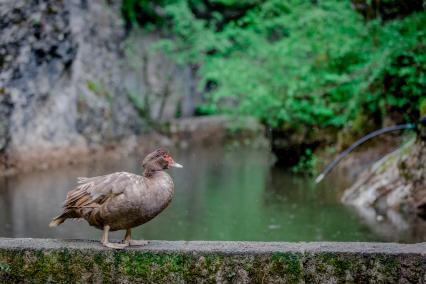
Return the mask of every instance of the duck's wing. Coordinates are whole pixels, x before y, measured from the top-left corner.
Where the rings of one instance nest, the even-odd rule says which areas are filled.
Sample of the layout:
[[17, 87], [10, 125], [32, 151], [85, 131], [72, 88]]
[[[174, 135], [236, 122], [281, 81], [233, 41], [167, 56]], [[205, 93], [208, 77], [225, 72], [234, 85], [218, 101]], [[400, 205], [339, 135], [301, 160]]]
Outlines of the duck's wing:
[[120, 172], [102, 176], [86, 178], [79, 178], [78, 180], [79, 186], [68, 193], [65, 201], [63, 205], [64, 207], [69, 209], [73, 208], [75, 209], [82, 208], [99, 207], [112, 198], [121, 194], [128, 188], [133, 185], [138, 176], [136, 175], [124, 172]]

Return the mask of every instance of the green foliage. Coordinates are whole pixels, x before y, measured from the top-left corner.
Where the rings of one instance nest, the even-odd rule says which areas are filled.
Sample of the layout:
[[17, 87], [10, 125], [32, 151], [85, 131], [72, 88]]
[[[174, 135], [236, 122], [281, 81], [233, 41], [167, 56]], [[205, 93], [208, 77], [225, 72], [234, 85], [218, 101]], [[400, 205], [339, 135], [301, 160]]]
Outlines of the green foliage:
[[421, 117], [426, 116], [426, 98], [423, 98], [420, 103], [419, 108], [419, 110]]
[[95, 82], [91, 80], [87, 80], [86, 83], [88, 89], [92, 92], [98, 96], [106, 98], [107, 101], [111, 106], [113, 102], [113, 98], [110, 94], [108, 90], [105, 86], [103, 82], [101, 81], [98, 83]]
[[287, 1], [277, 0], [249, 1], [242, 5], [240, 1], [226, 0], [194, 1], [186, 0], [152, 1], [126, 0], [123, 10], [129, 19], [136, 21], [134, 5], [140, 10], [152, 8], [147, 17], [157, 11], [156, 17], [162, 19], [149, 22], [167, 30], [173, 37], [161, 41], [157, 46], [168, 52], [176, 62], [198, 66], [201, 79], [199, 89], [206, 94], [207, 102], [196, 109], [200, 114], [223, 113], [255, 116], [271, 127], [296, 127], [301, 124], [323, 128], [344, 128], [362, 114], [374, 118], [379, 124], [385, 115], [396, 112], [404, 113], [403, 120], [410, 120], [419, 116], [419, 107], [426, 85], [426, 40], [424, 26], [426, 22], [426, 12], [415, 13], [403, 19], [384, 22], [378, 19], [367, 22], [351, 6], [351, 2], [336, 0], [311, 1], [293, 0]]
[[309, 176], [313, 176], [317, 175], [316, 168], [317, 162], [317, 158], [314, 154], [311, 149], [306, 149], [304, 155], [301, 156], [298, 163], [294, 166], [291, 169], [293, 173], [305, 175]]

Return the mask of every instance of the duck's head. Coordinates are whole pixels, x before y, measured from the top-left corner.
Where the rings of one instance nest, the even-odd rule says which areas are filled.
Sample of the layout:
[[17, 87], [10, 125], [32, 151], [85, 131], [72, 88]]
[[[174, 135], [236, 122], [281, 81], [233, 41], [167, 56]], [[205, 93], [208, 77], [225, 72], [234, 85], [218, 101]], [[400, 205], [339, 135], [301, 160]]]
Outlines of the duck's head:
[[162, 148], [160, 148], [155, 150], [146, 156], [143, 161], [142, 164], [146, 174], [152, 174], [153, 172], [160, 171], [174, 167], [179, 168], [183, 168], [183, 166], [178, 163], [175, 162], [169, 153], [169, 152]]

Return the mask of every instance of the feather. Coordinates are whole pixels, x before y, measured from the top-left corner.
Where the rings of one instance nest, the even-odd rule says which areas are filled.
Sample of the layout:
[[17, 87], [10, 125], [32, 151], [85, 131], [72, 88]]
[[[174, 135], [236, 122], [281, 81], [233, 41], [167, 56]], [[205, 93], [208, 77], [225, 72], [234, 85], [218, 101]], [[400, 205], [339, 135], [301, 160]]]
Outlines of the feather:
[[63, 203], [64, 211], [60, 216], [54, 218], [52, 222], [48, 225], [53, 227], [63, 223], [68, 218], [82, 218], [89, 219], [95, 223], [101, 223], [102, 221], [101, 214], [99, 214], [102, 210], [112, 199], [121, 194], [129, 187], [130, 187], [140, 180], [136, 175], [124, 172], [120, 172], [102, 176], [86, 178], [88, 177], [79, 177], [77, 181], [79, 185], [68, 193], [66, 199]]

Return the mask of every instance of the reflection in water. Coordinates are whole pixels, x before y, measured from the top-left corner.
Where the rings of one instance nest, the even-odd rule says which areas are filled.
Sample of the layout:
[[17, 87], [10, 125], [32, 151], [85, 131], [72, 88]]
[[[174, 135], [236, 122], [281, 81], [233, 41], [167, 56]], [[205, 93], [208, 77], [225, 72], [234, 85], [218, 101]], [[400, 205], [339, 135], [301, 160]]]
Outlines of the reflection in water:
[[[175, 182], [175, 197], [170, 207], [152, 221], [134, 230], [135, 238], [178, 240], [242, 240], [265, 241], [398, 241], [409, 242], [426, 240], [426, 236], [413, 229], [412, 223], [401, 222], [394, 218], [392, 220], [403, 227], [385, 226], [385, 221], [378, 223], [373, 219], [357, 213], [339, 203], [340, 189], [344, 188], [346, 182], [337, 176], [328, 179], [316, 189], [311, 179], [304, 178], [285, 173], [282, 169], [271, 167], [271, 156], [265, 151], [249, 149], [226, 150], [214, 148], [206, 149], [176, 150], [172, 151], [175, 160], [184, 165], [184, 169], [170, 170]], [[88, 226], [86, 222], [69, 221], [54, 229], [47, 228], [51, 218], [59, 213], [67, 191], [74, 187], [78, 176], [93, 176], [118, 171], [141, 172], [139, 162], [142, 158], [129, 157], [118, 161], [106, 161], [92, 165], [76, 166], [32, 173], [1, 180], [0, 181], [0, 237], [46, 237], [100, 239], [100, 231]], [[123, 232], [115, 232], [112, 236], [117, 239], [122, 237]]]
[[387, 210], [384, 212], [379, 212], [372, 208], [365, 208], [353, 207], [354, 214], [356, 214], [362, 218], [372, 232], [380, 237], [382, 240], [390, 242], [400, 242], [404, 243], [409, 242], [424, 242], [426, 239], [426, 221], [414, 215], [406, 216], [392, 209]]

